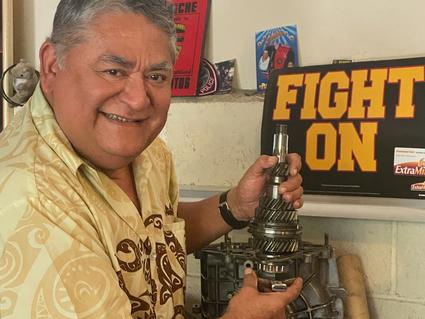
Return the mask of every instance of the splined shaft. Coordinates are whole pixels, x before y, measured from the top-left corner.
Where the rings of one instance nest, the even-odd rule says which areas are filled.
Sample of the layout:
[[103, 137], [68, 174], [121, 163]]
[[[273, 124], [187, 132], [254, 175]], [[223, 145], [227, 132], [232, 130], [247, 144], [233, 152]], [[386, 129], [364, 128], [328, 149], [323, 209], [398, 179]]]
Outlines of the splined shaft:
[[[260, 272], [258, 276], [274, 280], [278, 277], [279, 269], [288, 269], [288, 265], [282, 264], [288, 262], [290, 255], [297, 256], [300, 248], [302, 229], [298, 222], [298, 215], [292, 204], [285, 201], [279, 193], [279, 185], [283, 182], [287, 180], [289, 173], [289, 166], [287, 161], [288, 145], [288, 137], [286, 125], [279, 124], [276, 128], [273, 144], [273, 155], [278, 157], [278, 162], [274, 167], [269, 170], [269, 179], [265, 186], [256, 211], [254, 220], [250, 224], [249, 231], [252, 235], [252, 244], [255, 251], [257, 268]], [[292, 260], [290, 264], [297, 264], [296, 260]]]

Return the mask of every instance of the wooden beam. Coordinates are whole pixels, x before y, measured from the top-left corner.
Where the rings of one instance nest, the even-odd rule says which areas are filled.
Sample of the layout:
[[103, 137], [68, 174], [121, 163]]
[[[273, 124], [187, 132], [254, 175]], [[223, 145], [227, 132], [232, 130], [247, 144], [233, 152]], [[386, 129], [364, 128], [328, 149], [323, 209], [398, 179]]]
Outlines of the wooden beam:
[[[2, 60], [3, 70], [4, 70], [13, 64], [13, 0], [2, 0]], [[12, 119], [14, 114], [14, 110], [8, 106], [7, 101], [3, 100], [3, 108], [2, 112], [3, 116], [3, 129]], [[5, 90], [9, 89], [10, 93], [10, 87], [8, 88], [6, 82], [4, 88]]]

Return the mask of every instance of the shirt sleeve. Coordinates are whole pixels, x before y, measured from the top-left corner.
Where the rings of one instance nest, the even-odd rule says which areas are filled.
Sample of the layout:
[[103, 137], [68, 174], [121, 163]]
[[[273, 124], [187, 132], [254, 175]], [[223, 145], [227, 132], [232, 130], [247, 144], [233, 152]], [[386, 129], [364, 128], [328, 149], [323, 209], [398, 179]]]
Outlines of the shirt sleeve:
[[6, 239], [3, 253], [0, 258], [0, 298], [3, 302], [0, 306], [0, 318], [103, 318], [110, 317], [131, 319], [131, 306], [127, 296], [120, 286], [119, 274], [115, 272], [110, 260], [104, 251], [100, 242], [94, 232], [89, 236], [84, 220], [72, 219], [52, 203], [53, 208], [46, 212], [46, 207], [36, 203], [32, 203], [23, 216], [12, 233]]

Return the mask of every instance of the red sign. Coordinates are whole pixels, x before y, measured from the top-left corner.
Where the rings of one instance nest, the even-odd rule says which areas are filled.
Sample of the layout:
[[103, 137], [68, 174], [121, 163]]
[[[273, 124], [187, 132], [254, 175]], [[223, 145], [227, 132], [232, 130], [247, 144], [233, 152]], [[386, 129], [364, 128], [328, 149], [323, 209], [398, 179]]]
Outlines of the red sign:
[[195, 96], [197, 92], [198, 81], [205, 30], [209, 6], [209, 0], [174, 0], [174, 20], [176, 25], [177, 43], [176, 42], [178, 55], [174, 67], [174, 71], [172, 83], [172, 96]]

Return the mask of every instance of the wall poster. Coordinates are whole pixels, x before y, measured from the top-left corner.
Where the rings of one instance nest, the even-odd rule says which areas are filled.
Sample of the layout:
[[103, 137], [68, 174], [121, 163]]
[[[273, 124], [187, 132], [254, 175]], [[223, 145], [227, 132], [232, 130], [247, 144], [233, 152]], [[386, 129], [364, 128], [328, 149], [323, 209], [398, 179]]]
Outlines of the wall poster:
[[176, 31], [177, 39], [176, 44], [178, 53], [176, 62], [174, 66], [174, 72], [172, 82], [172, 96], [197, 96], [198, 80], [205, 32], [210, 3], [210, 0], [173, 0], [174, 20], [176, 27]]
[[292, 25], [290, 26], [283, 26], [256, 32], [255, 37], [256, 63], [257, 91], [266, 91], [267, 83], [270, 74], [273, 70], [291, 67], [298, 66], [297, 25]]
[[273, 132], [276, 123], [288, 124], [289, 142], [289, 151], [299, 153], [303, 159], [303, 186], [307, 194], [331, 194], [425, 199], [425, 58], [405, 59], [350, 63], [303, 67], [277, 70], [271, 74], [266, 93], [264, 106], [262, 128], [262, 153], [271, 154]]

